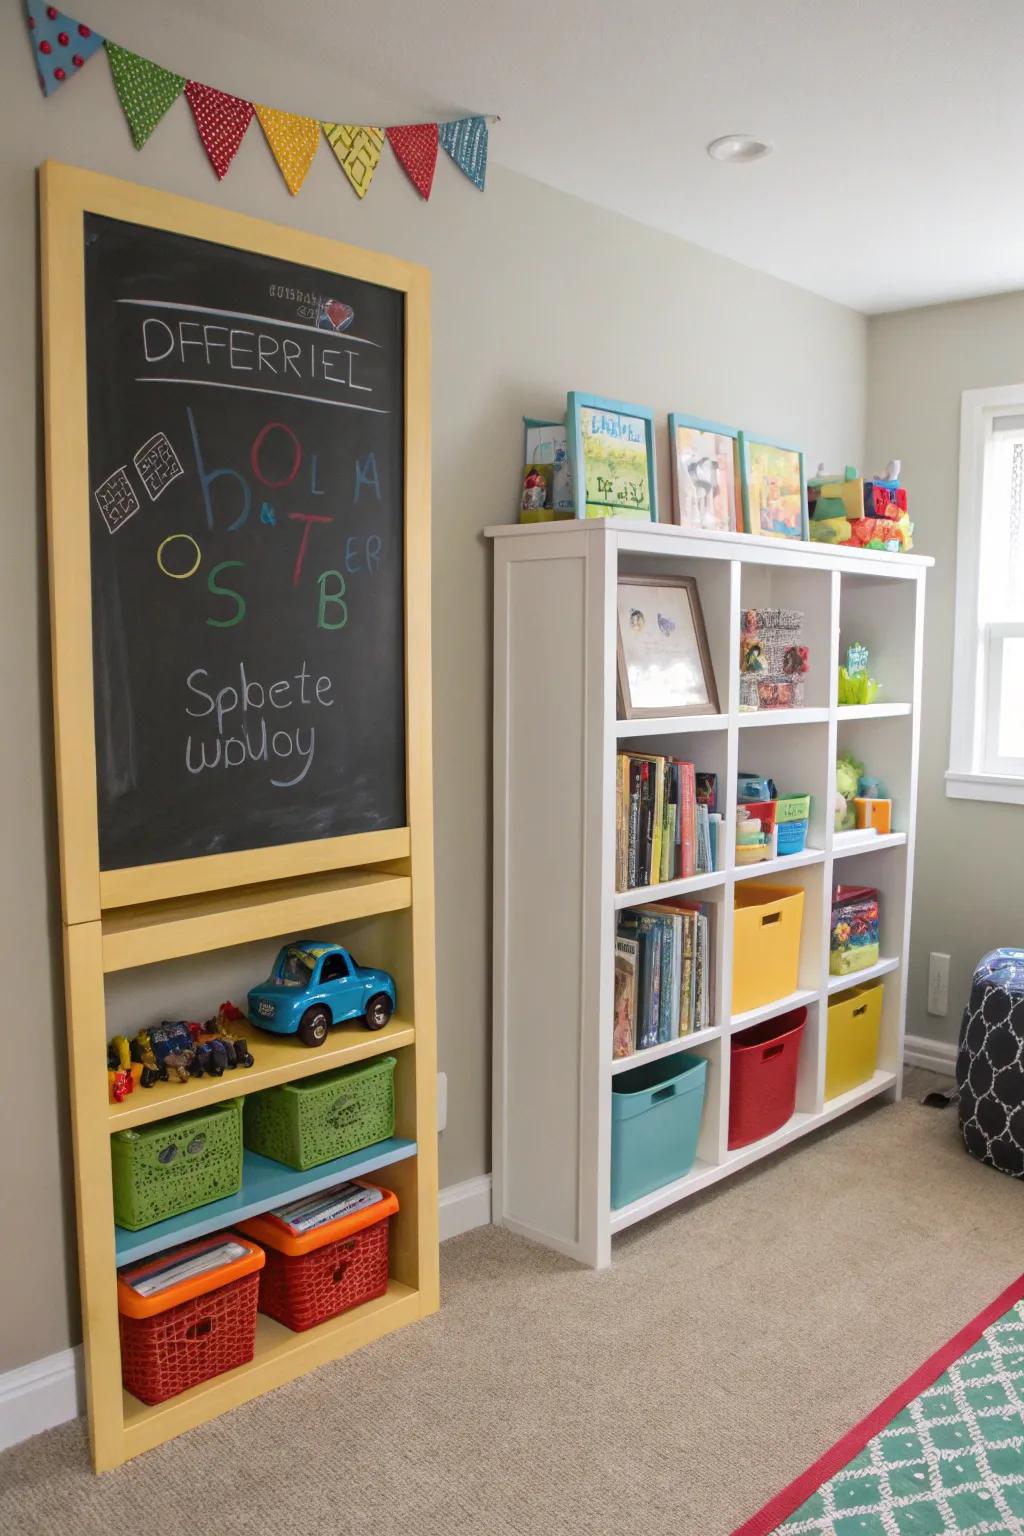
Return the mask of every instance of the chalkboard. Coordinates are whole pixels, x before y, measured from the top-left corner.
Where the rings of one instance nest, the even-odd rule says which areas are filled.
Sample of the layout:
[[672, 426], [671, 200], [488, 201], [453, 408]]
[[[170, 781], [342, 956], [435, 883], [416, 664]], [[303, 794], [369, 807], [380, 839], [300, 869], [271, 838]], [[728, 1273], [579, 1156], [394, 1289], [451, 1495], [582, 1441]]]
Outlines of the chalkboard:
[[100, 866], [107, 870], [406, 826], [404, 671], [404, 295], [396, 290], [197, 239], [87, 213], [84, 220], [90, 531], [95, 720]]

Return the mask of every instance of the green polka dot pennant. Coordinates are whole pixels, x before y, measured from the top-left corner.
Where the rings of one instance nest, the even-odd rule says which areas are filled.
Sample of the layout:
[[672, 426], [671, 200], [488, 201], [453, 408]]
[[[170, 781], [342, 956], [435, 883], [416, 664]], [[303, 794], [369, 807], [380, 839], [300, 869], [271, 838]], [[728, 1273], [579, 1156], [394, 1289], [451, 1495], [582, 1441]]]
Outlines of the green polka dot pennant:
[[130, 128], [135, 148], [141, 149], [159, 122], [184, 89], [186, 82], [184, 78], [108, 40], [105, 45], [116, 90]]

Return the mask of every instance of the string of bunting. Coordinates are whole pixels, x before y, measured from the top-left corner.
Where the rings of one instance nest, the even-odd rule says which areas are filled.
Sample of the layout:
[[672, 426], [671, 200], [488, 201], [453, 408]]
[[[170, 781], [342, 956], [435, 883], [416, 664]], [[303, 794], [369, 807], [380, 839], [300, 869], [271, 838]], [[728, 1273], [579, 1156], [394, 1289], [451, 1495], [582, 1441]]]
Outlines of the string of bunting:
[[430, 198], [439, 147], [481, 192], [485, 184], [488, 143], [488, 119], [480, 114], [449, 121], [379, 127], [325, 121], [252, 102], [183, 76], [121, 46], [53, 6], [24, 0], [39, 82], [45, 96], [51, 96], [101, 48], [106, 51], [115, 87], [136, 149], [141, 150], [174, 102], [185, 93], [203, 146], [219, 180], [225, 177], [255, 115], [291, 195], [298, 194], [324, 136], [358, 198], [366, 196], [387, 141], [410, 181], [425, 201]]

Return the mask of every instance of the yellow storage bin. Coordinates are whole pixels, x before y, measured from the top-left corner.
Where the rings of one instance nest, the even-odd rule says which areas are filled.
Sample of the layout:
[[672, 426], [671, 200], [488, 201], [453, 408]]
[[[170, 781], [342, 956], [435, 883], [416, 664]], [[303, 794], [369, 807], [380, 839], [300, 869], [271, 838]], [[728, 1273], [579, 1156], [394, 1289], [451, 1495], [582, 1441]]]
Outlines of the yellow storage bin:
[[784, 887], [750, 882], [738, 885], [735, 893], [732, 1013], [740, 1014], [785, 997], [797, 989], [800, 945], [805, 892], [802, 887]]
[[825, 1100], [830, 1100], [868, 1081], [874, 1074], [877, 1063], [884, 984], [878, 982], [855, 988], [838, 996], [829, 1004], [828, 1013], [825, 1086]]

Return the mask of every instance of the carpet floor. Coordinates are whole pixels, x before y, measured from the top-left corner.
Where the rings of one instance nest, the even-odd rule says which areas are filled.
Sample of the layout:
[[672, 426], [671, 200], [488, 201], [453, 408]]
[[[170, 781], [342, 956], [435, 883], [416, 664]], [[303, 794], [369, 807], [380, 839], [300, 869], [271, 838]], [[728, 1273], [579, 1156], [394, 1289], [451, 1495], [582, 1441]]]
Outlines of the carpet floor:
[[915, 1100], [936, 1080], [911, 1072], [902, 1104], [872, 1106], [618, 1239], [610, 1271], [591, 1273], [495, 1228], [480, 1229], [443, 1246], [443, 1309], [436, 1317], [298, 1381], [98, 1479], [91, 1475], [82, 1421], [47, 1432], [0, 1456], [0, 1532], [14, 1536], [136, 1536], [180, 1530], [194, 1536], [263, 1532], [296, 1536], [724, 1536], [833, 1443], [1024, 1270], [1021, 1184], [967, 1158], [957, 1139], [954, 1110], [923, 1109]]

